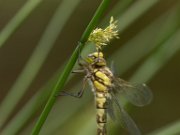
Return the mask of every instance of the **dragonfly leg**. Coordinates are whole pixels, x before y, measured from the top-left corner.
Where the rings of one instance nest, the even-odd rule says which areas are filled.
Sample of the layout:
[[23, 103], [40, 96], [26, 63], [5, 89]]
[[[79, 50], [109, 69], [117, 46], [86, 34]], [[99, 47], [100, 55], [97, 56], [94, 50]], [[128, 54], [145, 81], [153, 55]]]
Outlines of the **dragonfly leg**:
[[[79, 65], [82, 66], [83, 66], [82, 60], [83, 61], [85, 61], [82, 57], [80, 53], [80, 49], [77, 51], [79, 51], [78, 60], [77, 60]], [[78, 70], [74, 70], [70, 73], [84, 73], [84, 70], [82, 69], [76, 69]]]
[[[79, 50], [78, 60], [77, 60], [79, 65], [81, 66], [85, 65], [81, 62], [84, 61], [85, 63], [85, 59], [81, 56], [81, 49], [79, 48], [78, 52]], [[79, 44], [82, 44], [80, 41]]]
[[78, 70], [73, 70], [72, 73], [84, 73], [84, 70], [82, 69], [76, 69]]
[[81, 55], [82, 54], [79, 54], [78, 59], [79, 60], [77, 60], [79, 65], [82, 66], [83, 66], [82, 60], [83, 61], [84, 60]]
[[56, 96], [71, 96], [77, 98], [81, 98], [84, 92], [87, 81], [87, 77], [85, 77], [83, 81], [83, 86], [81, 90], [79, 92], [75, 93], [70, 93], [65, 91], [59, 92], [61, 93]]
[[75, 93], [69, 93], [65, 91], [63, 91], [57, 96], [71, 96], [77, 98], [81, 98], [83, 93], [83, 91], [81, 89], [79, 92]]

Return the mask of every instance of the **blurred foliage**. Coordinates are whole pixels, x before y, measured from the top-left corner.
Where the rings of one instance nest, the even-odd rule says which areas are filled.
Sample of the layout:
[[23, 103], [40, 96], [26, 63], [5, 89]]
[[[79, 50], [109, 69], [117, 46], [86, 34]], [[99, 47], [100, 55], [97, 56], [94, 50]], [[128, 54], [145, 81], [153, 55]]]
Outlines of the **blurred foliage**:
[[[73, 0], [36, 0], [38, 1], [28, 0], [24, 1], [20, 0], [12, 1], [8, 0], [6, 1], [0, 1], [0, 15], [1, 19], [0, 26], [0, 59], [1, 63], [0, 70], [0, 88], [1, 92], [0, 99], [0, 133], [3, 135], [12, 135], [19, 134], [26, 135], [30, 134], [35, 123], [46, 102], [50, 92], [57, 79], [57, 74], [61, 73], [65, 63], [71, 55], [77, 44], [83, 32], [101, 1]], [[120, 33], [120, 39], [113, 41], [110, 45], [105, 48], [105, 56], [108, 60], [108, 64], [114, 61], [116, 71], [118, 75], [127, 80], [129, 77], [132, 82], [148, 82], [148, 86], [152, 89], [154, 96], [154, 100], [149, 106], [141, 108], [133, 108], [131, 114], [143, 134], [160, 135], [171, 135], [180, 134], [179, 121], [180, 108], [177, 106], [180, 101], [179, 96], [180, 65], [179, 61], [180, 57], [180, 4], [178, 0], [115, 0], [110, 3], [107, 13], [105, 13], [98, 26], [106, 26], [110, 17], [113, 16], [117, 19]], [[81, 99], [76, 99], [69, 97], [59, 97], [48, 118], [44, 125], [40, 134], [45, 135], [57, 134], [76, 135], [90, 135], [95, 134], [96, 130], [94, 100], [89, 87]], [[82, 85], [82, 76], [71, 75], [66, 85], [65, 90], [78, 91]], [[93, 46], [89, 43], [82, 52], [84, 57], [93, 50]], [[117, 134], [122, 131], [118, 129], [113, 129], [113, 135]]]

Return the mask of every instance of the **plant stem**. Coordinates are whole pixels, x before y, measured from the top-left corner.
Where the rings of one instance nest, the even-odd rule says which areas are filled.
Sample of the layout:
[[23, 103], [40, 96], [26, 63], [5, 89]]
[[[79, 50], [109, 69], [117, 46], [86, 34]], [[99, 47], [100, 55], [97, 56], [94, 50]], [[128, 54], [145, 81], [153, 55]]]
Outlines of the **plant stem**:
[[92, 30], [93, 30], [97, 23], [99, 19], [105, 10], [108, 5], [110, 1], [111, 0], [103, 0], [98, 8], [89, 24], [86, 29], [81, 38], [79, 43], [74, 51], [65, 68], [61, 75], [60, 75], [58, 80], [46, 104], [44, 109], [41, 114], [40, 117], [37, 122], [32, 132], [32, 135], [36, 135], [39, 134], [40, 131], [48, 115], [54, 104], [56, 100], [56, 96], [59, 91], [63, 88], [66, 81], [67, 80], [70, 73], [78, 57], [79, 53], [82, 49], [84, 47], [85, 43], [87, 40]]
[[180, 121], [176, 121], [176, 122], [171, 123], [163, 127], [161, 127], [161, 128], [156, 130], [149, 134], [147, 135], [176, 135], [180, 134]]
[[1, 48], [8, 39], [15, 31], [25, 20], [33, 11], [42, 1], [43, 0], [28, 0], [25, 4], [11, 20], [1, 31], [0, 34], [0, 46]]

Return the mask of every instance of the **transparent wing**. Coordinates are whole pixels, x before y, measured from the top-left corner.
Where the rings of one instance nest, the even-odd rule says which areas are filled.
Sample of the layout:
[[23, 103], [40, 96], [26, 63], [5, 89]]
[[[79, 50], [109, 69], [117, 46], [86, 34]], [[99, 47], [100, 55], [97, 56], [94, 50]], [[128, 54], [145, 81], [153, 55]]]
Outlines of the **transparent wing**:
[[[121, 104], [120, 104], [118, 99], [117, 98], [114, 94], [115, 93], [111, 93], [111, 97], [112, 95], [111, 99], [108, 100], [108, 102], [112, 102], [107, 105], [109, 105], [108, 108], [108, 113], [112, 119], [114, 121], [120, 123], [120, 125], [126, 129], [128, 130], [126, 131], [128, 131], [130, 135], [141, 135], [141, 132], [140, 131], [133, 120], [131, 118], [123, 108]], [[112, 113], [109, 113], [110, 112]]]
[[107, 112], [111, 119], [116, 122], [116, 117], [114, 111], [114, 107], [112, 106], [114, 106], [112, 101], [109, 97], [107, 100], [108, 104], [108, 107]]
[[144, 84], [130, 84], [130, 83], [119, 78], [114, 78], [115, 85], [113, 86], [115, 87], [114, 90], [116, 94], [117, 92], [125, 95], [128, 100], [128, 101], [134, 105], [139, 106], [143, 106], [148, 104], [152, 101], [153, 97], [153, 95], [149, 87]]

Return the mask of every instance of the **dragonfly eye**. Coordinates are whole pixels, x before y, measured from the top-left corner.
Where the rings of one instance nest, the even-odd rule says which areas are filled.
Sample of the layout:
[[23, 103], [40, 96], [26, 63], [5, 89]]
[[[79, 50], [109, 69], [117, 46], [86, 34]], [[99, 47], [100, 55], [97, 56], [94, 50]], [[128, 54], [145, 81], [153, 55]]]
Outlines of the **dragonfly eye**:
[[98, 58], [103, 58], [103, 53], [101, 52], [95, 52], [93, 53], [88, 55], [88, 57], [93, 59]]
[[91, 54], [89, 54], [87, 59], [88, 63], [90, 63], [94, 65], [94, 66], [101, 67], [106, 65], [106, 62], [104, 58], [103, 57], [103, 53], [101, 52], [95, 52]]

